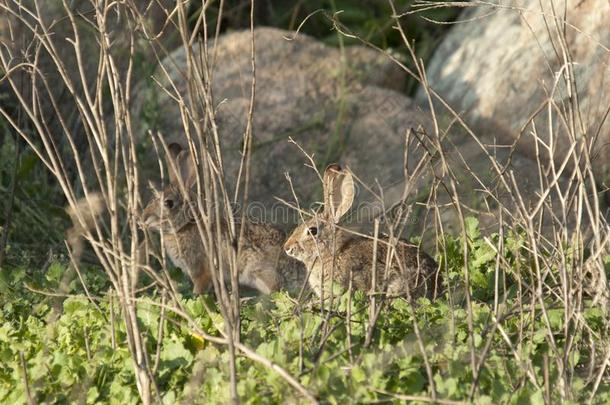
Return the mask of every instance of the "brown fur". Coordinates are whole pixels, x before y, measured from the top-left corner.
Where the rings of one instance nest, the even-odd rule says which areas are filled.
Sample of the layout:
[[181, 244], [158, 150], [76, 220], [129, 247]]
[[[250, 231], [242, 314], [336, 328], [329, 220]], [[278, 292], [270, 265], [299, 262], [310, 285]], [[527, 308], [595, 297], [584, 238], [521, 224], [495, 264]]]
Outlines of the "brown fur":
[[[162, 232], [166, 251], [172, 262], [186, 272], [194, 285], [193, 292], [197, 294], [202, 293], [210, 287], [212, 275], [208, 266], [209, 260], [195, 220], [179, 185], [181, 179], [188, 190], [191, 204], [196, 200], [193, 190], [196, 174], [190, 158], [176, 143], [169, 146], [171, 156], [168, 165], [177, 176], [170, 175], [170, 185], [156, 194], [143, 211], [141, 221], [146, 227]], [[299, 262], [286, 256], [281, 247], [285, 237], [283, 232], [268, 225], [256, 223], [247, 220], [242, 224], [237, 226], [236, 235], [240, 236], [243, 226], [243, 236], [239, 241], [237, 262], [239, 283], [255, 288], [265, 295], [282, 288], [297, 290], [299, 283], [304, 283], [304, 270]], [[222, 235], [227, 235], [227, 222], [221, 218]]]
[[[387, 267], [389, 246], [386, 239], [380, 238], [377, 243], [377, 254], [373, 258], [374, 246], [373, 240], [353, 235], [334, 226], [351, 207], [354, 193], [352, 175], [337, 165], [332, 165], [327, 168], [324, 178], [325, 210], [299, 226], [294, 230], [284, 245], [287, 254], [303, 262], [310, 273], [309, 284], [319, 297], [323, 291], [329, 291], [332, 283], [347, 290], [351, 276], [354, 290], [371, 291], [373, 268], [374, 263], [377, 276], [376, 291], [383, 292], [390, 296], [409, 296], [413, 298], [426, 295], [432, 297], [437, 288], [437, 265], [433, 259], [417, 247], [403, 241], [399, 241]], [[329, 212], [327, 206], [330, 202], [335, 207]]]

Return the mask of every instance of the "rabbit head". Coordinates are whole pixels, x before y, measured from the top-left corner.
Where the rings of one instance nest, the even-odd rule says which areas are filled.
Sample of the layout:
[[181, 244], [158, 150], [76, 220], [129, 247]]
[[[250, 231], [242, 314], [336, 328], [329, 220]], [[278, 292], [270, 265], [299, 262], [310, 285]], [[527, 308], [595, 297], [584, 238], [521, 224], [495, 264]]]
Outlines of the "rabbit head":
[[[324, 197], [324, 208], [322, 214], [317, 214], [296, 228], [284, 244], [284, 249], [287, 254], [303, 262], [308, 266], [320, 257], [332, 255], [334, 224], [338, 224], [340, 220], [351, 207], [354, 199], [355, 190], [352, 174], [347, 170], [336, 164], [331, 164], [326, 168], [323, 179]], [[335, 233], [336, 238], [339, 233]]]
[[196, 168], [187, 150], [184, 150], [178, 143], [172, 143], [167, 148], [166, 160], [169, 176], [169, 184], [161, 191], [153, 189], [154, 196], [144, 209], [141, 216], [141, 221], [144, 226], [148, 228], [166, 233], [176, 233], [186, 225], [192, 221], [192, 217], [191, 210], [188, 203], [187, 193], [190, 193], [196, 181]]

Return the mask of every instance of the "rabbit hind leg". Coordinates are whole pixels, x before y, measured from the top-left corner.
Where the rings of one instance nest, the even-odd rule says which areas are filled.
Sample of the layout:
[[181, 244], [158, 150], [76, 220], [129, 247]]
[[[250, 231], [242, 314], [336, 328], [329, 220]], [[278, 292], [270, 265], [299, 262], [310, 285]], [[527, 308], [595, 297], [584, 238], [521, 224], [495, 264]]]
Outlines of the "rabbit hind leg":
[[196, 275], [192, 276], [193, 288], [193, 294], [199, 295], [204, 293], [209, 287], [211, 283], [211, 273], [207, 269], [203, 269]]
[[277, 273], [274, 268], [264, 267], [266, 268], [259, 268], [240, 277], [240, 283], [256, 289], [263, 294], [267, 295], [279, 289], [279, 285]]

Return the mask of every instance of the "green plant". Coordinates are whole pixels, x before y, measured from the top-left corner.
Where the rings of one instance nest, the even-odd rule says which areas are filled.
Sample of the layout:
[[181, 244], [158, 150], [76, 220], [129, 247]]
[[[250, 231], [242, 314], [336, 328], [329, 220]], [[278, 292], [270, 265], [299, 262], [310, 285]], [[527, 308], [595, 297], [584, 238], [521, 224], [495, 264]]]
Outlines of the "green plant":
[[[469, 358], [467, 309], [457, 293], [452, 303], [444, 296], [433, 302], [421, 298], [414, 307], [401, 299], [386, 303], [377, 322], [371, 346], [365, 347], [368, 299], [363, 293], [342, 297], [330, 313], [320, 312], [315, 301], [304, 307], [281, 291], [268, 297], [252, 297], [241, 303], [242, 342], [299, 378], [302, 384], [325, 403], [412, 400], [428, 398], [432, 382], [438, 399], [467, 401], [475, 384]], [[67, 299], [41, 293], [54, 291], [70, 270], [64, 263], [55, 261], [44, 274], [18, 267], [8, 271], [0, 301], [0, 357], [0, 402], [26, 402], [25, 380], [32, 397], [37, 401], [68, 402], [79, 395], [89, 403], [137, 403], [138, 397], [123, 324], [115, 321], [120, 315], [107, 281], [98, 268], [88, 268], [82, 273], [94, 300], [88, 299], [78, 279], [72, 275]], [[546, 394], [558, 401], [558, 392], [544, 390], [545, 377], [554, 382], [558, 372], [553, 358], [569, 353], [573, 398], [576, 403], [587, 399], [591, 383], [588, 375], [591, 362], [602, 354], [609, 337], [605, 312], [585, 299], [584, 324], [567, 342], [562, 310], [556, 308], [550, 295], [547, 300], [550, 329], [544, 320], [538, 304], [527, 295], [509, 294], [496, 312], [489, 290], [488, 274], [493, 271], [493, 261], [475, 222], [468, 218], [468, 241], [473, 247], [467, 260], [473, 272], [474, 301], [472, 308], [474, 345], [480, 362], [473, 399], [475, 403], [542, 403]], [[196, 403], [225, 403], [229, 398], [228, 349], [203, 339], [183, 317], [163, 307], [162, 291], [154, 290], [138, 300], [137, 312], [148, 350], [153, 354], [157, 394], [164, 403], [192, 400]], [[298, 401], [298, 395], [276, 374], [244, 357], [237, 357], [238, 396], [246, 403], [276, 403]], [[211, 335], [218, 335], [223, 319], [212, 297], [181, 296], [179, 304], [200, 328]], [[460, 250], [451, 247], [463, 243], [461, 239], [448, 237], [444, 269], [455, 288], [463, 278], [463, 258]], [[522, 236], [510, 233], [504, 239], [506, 261], [522, 256], [518, 251]], [[610, 384], [604, 381], [599, 388], [594, 403], [605, 403], [610, 397]], [[507, 286], [510, 291], [519, 281], [512, 275], [507, 275]], [[426, 377], [426, 360], [432, 369], [433, 382]], [[415, 335], [414, 322], [419, 326], [420, 338]], [[548, 343], [552, 335], [556, 350]], [[347, 319], [348, 304], [352, 315]]]

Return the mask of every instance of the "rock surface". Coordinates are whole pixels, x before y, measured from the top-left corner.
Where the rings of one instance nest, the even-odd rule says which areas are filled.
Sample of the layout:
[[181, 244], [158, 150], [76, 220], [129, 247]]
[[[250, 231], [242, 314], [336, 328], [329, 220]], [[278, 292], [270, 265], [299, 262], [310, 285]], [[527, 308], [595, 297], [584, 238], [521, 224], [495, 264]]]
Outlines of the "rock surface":
[[[314, 172], [305, 166], [307, 159], [289, 139], [293, 139], [306, 151], [315, 155], [316, 162], [322, 170], [327, 163], [338, 161], [348, 165], [369, 184], [377, 178], [384, 187], [401, 178], [405, 134], [408, 129], [427, 126], [428, 115], [414, 105], [411, 100], [393, 91], [378, 86], [397, 85], [403, 77], [399, 69], [377, 52], [361, 47], [347, 47], [343, 55], [338, 49], [329, 47], [304, 35], [288, 40], [294, 33], [270, 28], [259, 28], [255, 30], [256, 48], [256, 96], [253, 120], [253, 150], [250, 200], [267, 207], [279, 204], [274, 197], [294, 200], [284, 173], [290, 173], [298, 199], [305, 204], [321, 199], [321, 186]], [[250, 32], [242, 31], [224, 35], [218, 42], [213, 81], [217, 122], [226, 153], [225, 162], [228, 175], [235, 179], [239, 167], [242, 139], [246, 126], [250, 95], [251, 70], [250, 51]], [[147, 82], [137, 92], [136, 111], [158, 111], [149, 122], [149, 129], [160, 130], [168, 139], [182, 140], [184, 131], [177, 104], [154, 84]], [[165, 65], [171, 78], [181, 93], [185, 95], [185, 82], [181, 76], [186, 65], [184, 49], [179, 49], [169, 56]], [[169, 79], [159, 73], [158, 80], [170, 89]]]
[[[69, 129], [77, 147], [83, 155], [87, 154], [86, 133], [77, 104], [64, 81], [64, 77], [71, 81], [76, 94], [84, 99], [81, 71], [90, 90], [101, 80], [98, 76], [100, 45], [98, 34], [86, 19], [96, 20], [97, 16], [92, 2], [88, 0], [74, 0], [67, 2], [52, 0], [42, 1], [25, 0], [17, 2], [5, 2], [0, 9], [0, 41], [4, 58], [8, 66], [15, 67], [24, 64], [10, 73], [17, 90], [30, 105], [33, 87], [38, 94], [36, 111], [43, 118], [50, 134], [56, 138], [59, 145], [67, 147], [65, 127]], [[117, 73], [124, 82], [129, 63], [130, 47], [132, 39], [137, 59], [145, 61], [154, 60], [154, 51], [143, 33], [157, 38], [168, 47], [176, 47], [178, 37], [171, 24], [165, 24], [175, 4], [175, 0], [159, 0], [152, 2], [138, 2], [131, 4], [118, 4], [108, 5], [113, 11], [106, 13], [106, 34], [112, 46], [110, 52], [113, 57]], [[0, 84], [1, 104], [11, 112], [19, 102], [8, 80], [2, 80]], [[135, 62], [132, 67], [132, 76], [137, 77], [151, 72], [151, 64]], [[42, 43], [40, 36], [43, 31], [49, 32], [48, 40], [57, 53], [57, 63]], [[139, 16], [137, 28], [125, 22], [125, 13], [132, 15], [137, 12]], [[110, 117], [112, 108], [110, 97], [106, 95], [103, 102], [104, 109]], [[73, 42], [78, 34], [81, 69]], [[73, 15], [75, 22], [73, 26], [68, 13]], [[114, 124], [112, 119], [108, 119], [109, 129]], [[29, 68], [27, 64], [36, 65], [36, 69]], [[59, 73], [65, 70], [65, 76]]]
[[[469, 124], [482, 136], [491, 133], [509, 143], [519, 138], [521, 148], [531, 156], [535, 156], [535, 142], [530, 133], [533, 127], [527, 124], [531, 116], [552, 96], [560, 110], [571, 102], [563, 76], [567, 63], [572, 63], [580, 106], [580, 115], [576, 117], [577, 138], [591, 140], [601, 127], [600, 135], [594, 150], [598, 154], [594, 165], [598, 174], [607, 175], [610, 161], [607, 145], [610, 140], [610, 124], [604, 121], [610, 102], [610, 24], [610, 3], [604, 0], [567, 0], [565, 26], [562, 19], [552, 15], [564, 16], [564, 2], [545, 0], [541, 2], [530, 0], [505, 2], [500, 9], [486, 6], [468, 8], [459, 18], [463, 22], [456, 25], [449, 33], [435, 53], [427, 68], [429, 83], [450, 105], [464, 116]], [[554, 111], [553, 120], [557, 135], [555, 159], [560, 161], [570, 144], [565, 128]], [[543, 108], [535, 118], [537, 132], [545, 141], [549, 139], [547, 108]], [[566, 59], [557, 33], [565, 30], [565, 43], [571, 59]], [[426, 104], [425, 93], [420, 89], [416, 98], [419, 103]]]
[[[321, 182], [310, 167], [308, 160], [295, 145], [289, 142], [290, 137], [311, 154], [321, 171], [327, 163], [336, 162], [348, 165], [358, 178], [372, 189], [359, 187], [356, 203], [360, 216], [353, 221], [363, 228], [370, 228], [372, 216], [400, 200], [405, 186], [405, 161], [411, 172], [424, 155], [433, 155], [424, 171], [407, 182], [412, 189], [407, 201], [424, 203], [434, 188], [441, 220], [452, 227], [457, 223], [454, 209], [446, 188], [437, 184], [451, 178], [442, 168], [428, 112], [403, 95], [387, 88], [401, 74], [382, 55], [361, 47], [347, 48], [344, 54], [302, 35], [291, 41], [285, 40], [293, 33], [267, 28], [259, 28], [255, 30], [256, 48], [256, 94], [253, 127], [254, 143], [251, 168], [250, 213], [288, 229], [300, 220], [298, 215], [277, 201], [276, 196], [294, 203], [294, 197], [284, 173], [289, 172], [299, 202], [305, 210], [321, 200]], [[477, 140], [464, 132], [453, 130], [441, 142], [448, 165], [455, 176], [462, 203], [473, 208], [465, 214], [479, 213], [482, 225], [496, 223], [494, 201], [485, 201], [484, 187], [497, 191], [498, 178], [487, 155], [493, 156], [500, 164], [506, 164], [509, 158], [527, 204], [538, 188], [536, 163], [518, 153], [479, 145]], [[242, 137], [245, 130], [250, 96], [251, 65], [250, 56], [250, 32], [225, 34], [217, 43], [213, 85], [216, 117], [224, 153], [223, 159], [229, 183], [236, 178], [239, 167]], [[148, 128], [162, 133], [168, 141], [184, 141], [184, 130], [177, 103], [155, 84], [145, 80], [138, 88], [134, 111], [148, 111]], [[168, 75], [180, 93], [185, 94], [185, 51], [179, 48], [164, 62]], [[415, 206], [409, 225], [411, 230], [429, 227], [431, 216], [420, 206]], [[157, 73], [157, 79], [169, 92], [172, 88], [165, 74]], [[499, 194], [502, 203], [512, 204], [510, 194]], [[372, 192], [379, 194], [383, 188], [383, 204], [374, 198]]]

